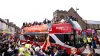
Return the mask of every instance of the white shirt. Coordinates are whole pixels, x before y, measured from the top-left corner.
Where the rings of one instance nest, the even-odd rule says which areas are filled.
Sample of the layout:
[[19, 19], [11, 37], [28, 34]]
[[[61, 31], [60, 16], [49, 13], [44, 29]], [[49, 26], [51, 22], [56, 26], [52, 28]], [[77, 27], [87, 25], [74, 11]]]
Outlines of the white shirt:
[[40, 51], [41, 48], [39, 47], [35, 47], [35, 51], [38, 51], [36, 52]]
[[100, 37], [99, 40], [100, 42]]
[[54, 56], [56, 56], [58, 52], [55, 52]]
[[10, 52], [8, 51], [14, 51], [10, 48], [6, 51]]
[[100, 36], [97, 36], [99, 40], [100, 42]]
[[16, 46], [15, 49], [19, 49], [20, 48]]

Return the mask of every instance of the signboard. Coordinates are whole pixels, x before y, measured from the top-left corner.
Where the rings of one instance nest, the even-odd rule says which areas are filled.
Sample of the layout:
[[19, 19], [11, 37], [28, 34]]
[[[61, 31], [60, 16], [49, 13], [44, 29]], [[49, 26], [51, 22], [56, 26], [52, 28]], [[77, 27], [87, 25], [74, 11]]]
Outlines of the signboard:
[[49, 33], [72, 33], [73, 32], [71, 24], [67, 23], [63, 24], [53, 24], [50, 30], [49, 29]]

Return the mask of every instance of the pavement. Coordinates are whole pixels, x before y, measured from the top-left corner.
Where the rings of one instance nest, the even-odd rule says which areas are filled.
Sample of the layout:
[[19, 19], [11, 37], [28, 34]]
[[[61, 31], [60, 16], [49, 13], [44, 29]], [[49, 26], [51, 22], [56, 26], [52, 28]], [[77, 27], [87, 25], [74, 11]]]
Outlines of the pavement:
[[[89, 46], [87, 46], [85, 50], [84, 50], [82, 54], [85, 54], [85, 56], [90, 52]], [[95, 49], [95, 53], [96, 53], [100, 54], [100, 49], [99, 45], [95, 45], [98, 47]], [[77, 55], [80, 56], [82, 55]]]

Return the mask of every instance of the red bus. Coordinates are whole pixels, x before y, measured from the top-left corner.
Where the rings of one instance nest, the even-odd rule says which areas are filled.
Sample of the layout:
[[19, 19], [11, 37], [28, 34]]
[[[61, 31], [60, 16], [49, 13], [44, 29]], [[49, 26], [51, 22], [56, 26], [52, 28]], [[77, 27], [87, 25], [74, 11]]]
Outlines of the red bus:
[[78, 37], [78, 33], [77, 32], [82, 30], [80, 26], [77, 22], [78, 21], [76, 21], [69, 19], [69, 22], [67, 23], [51, 24], [45, 24], [37, 25], [29, 27], [26, 27], [21, 30], [24, 30], [23, 34], [21, 34], [20, 38], [20, 42], [23, 42], [27, 40], [31, 40], [31, 44], [34, 44], [35, 42], [39, 42], [39, 43], [42, 47], [44, 43], [48, 35], [49, 35], [50, 39], [50, 41], [51, 45], [55, 45], [58, 46], [58, 45], [62, 47], [62, 48], [66, 48], [70, 54], [71, 52], [71, 48], [76, 48], [77, 50], [77, 54], [79, 54], [83, 52], [84, 50], [84, 46], [82, 40], [79, 44], [78, 42], [79, 38]]

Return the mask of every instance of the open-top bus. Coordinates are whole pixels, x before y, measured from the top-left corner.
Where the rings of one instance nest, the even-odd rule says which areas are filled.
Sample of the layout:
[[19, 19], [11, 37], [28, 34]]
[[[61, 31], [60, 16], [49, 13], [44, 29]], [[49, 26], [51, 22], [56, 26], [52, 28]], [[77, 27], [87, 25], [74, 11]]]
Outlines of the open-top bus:
[[71, 48], [77, 48], [77, 53], [79, 54], [83, 52], [84, 48], [83, 42], [81, 40], [79, 44], [79, 42], [77, 42], [81, 39], [78, 38], [78, 33], [76, 33], [80, 30], [82, 30], [80, 26], [77, 22], [78, 21], [76, 21], [69, 19], [68, 23], [64, 23], [54, 24], [45, 24], [37, 25], [28, 27], [24, 27], [22, 30], [24, 31], [23, 35], [22, 33], [20, 37], [20, 42], [25, 42], [23, 41], [30, 40], [32, 45], [33, 44], [36, 42], [40, 43], [41, 47], [43, 45], [45, 41], [48, 36], [50, 37], [50, 41], [51, 45], [58, 45], [62, 47], [63, 48], [67, 48], [68, 52], [71, 53]]

